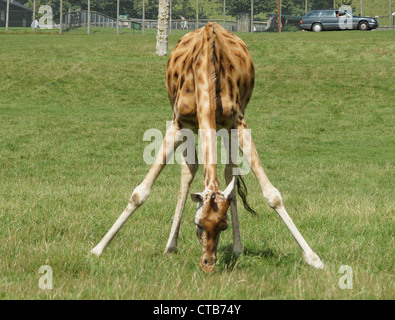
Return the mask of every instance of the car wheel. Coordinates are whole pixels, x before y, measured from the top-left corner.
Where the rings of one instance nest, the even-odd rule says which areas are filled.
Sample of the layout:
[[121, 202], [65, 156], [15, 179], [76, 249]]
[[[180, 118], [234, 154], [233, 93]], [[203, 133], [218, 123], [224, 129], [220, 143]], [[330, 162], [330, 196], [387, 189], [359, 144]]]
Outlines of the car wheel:
[[322, 31], [322, 25], [319, 23], [314, 23], [312, 27], [312, 29], [314, 32], [318, 32]]
[[358, 28], [359, 30], [364, 31], [368, 30], [370, 29], [368, 23], [364, 21], [363, 21], [359, 23]]

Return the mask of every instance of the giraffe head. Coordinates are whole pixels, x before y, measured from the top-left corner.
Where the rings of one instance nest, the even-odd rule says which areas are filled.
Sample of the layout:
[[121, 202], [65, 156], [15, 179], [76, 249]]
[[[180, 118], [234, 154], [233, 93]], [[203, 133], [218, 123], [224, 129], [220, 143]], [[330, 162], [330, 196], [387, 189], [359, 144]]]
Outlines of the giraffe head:
[[229, 220], [227, 212], [232, 200], [231, 194], [235, 186], [235, 177], [223, 192], [219, 190], [214, 191], [207, 188], [201, 193], [190, 194], [193, 201], [198, 203], [195, 219], [196, 229], [197, 236], [202, 246], [202, 255], [200, 261], [200, 266], [204, 272], [210, 273], [214, 268], [217, 261], [217, 249], [220, 233], [228, 228]]

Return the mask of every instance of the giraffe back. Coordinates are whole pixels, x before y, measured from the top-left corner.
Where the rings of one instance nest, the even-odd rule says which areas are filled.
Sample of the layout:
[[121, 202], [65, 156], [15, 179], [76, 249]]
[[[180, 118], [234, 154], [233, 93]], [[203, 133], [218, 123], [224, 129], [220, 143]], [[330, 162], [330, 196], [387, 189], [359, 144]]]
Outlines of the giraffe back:
[[199, 128], [198, 113], [207, 112], [215, 114], [215, 126], [230, 129], [235, 127], [239, 118], [243, 116], [253, 90], [255, 76], [253, 63], [246, 45], [240, 38], [215, 23], [208, 23], [205, 27], [189, 33], [181, 38], [169, 58], [166, 71], [166, 84], [169, 97], [174, 113], [174, 117], [182, 127], [190, 128], [195, 130]]

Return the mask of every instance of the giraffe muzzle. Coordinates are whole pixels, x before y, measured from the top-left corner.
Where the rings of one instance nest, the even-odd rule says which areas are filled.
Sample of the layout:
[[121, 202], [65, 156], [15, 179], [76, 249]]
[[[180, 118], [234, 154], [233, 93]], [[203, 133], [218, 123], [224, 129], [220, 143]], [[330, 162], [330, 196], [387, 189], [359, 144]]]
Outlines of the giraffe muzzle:
[[214, 270], [217, 260], [216, 254], [212, 255], [203, 254], [200, 259], [200, 266], [203, 271], [207, 273], [211, 273]]

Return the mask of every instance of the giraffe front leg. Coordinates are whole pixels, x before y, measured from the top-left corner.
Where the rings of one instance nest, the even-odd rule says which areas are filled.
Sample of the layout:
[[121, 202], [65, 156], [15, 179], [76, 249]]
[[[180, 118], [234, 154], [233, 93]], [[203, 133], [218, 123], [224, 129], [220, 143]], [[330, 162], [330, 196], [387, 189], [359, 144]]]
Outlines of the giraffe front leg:
[[[231, 203], [232, 230], [233, 234], [233, 252], [237, 254], [241, 254], [243, 249], [242, 246], [239, 227], [238, 213], [237, 208], [237, 203], [236, 188], [234, 188], [231, 194], [233, 200]], [[225, 176], [226, 184], [229, 185], [233, 178], [233, 176], [232, 169], [236, 166], [231, 162], [233, 161], [229, 160], [228, 163], [225, 168]], [[238, 179], [238, 177], [235, 178]]]
[[255, 175], [258, 180], [263, 192], [263, 195], [269, 206], [275, 210], [287, 227], [301, 248], [303, 252], [305, 260], [308, 264], [316, 268], [323, 269], [324, 265], [316, 253], [312, 250], [297, 228], [288, 214], [283, 204], [283, 201], [280, 193], [271, 183], [265, 173], [250, 133], [243, 118], [242, 120], [239, 120], [238, 130], [239, 142], [240, 147], [243, 153], [246, 157]]
[[154, 162], [142, 183], [134, 189], [129, 202], [127, 206], [119, 217], [97, 246], [96, 246], [89, 252], [93, 255], [100, 256], [111, 241], [133, 213], [139, 207], [144, 203], [150, 194], [152, 186], [164, 167], [167, 159], [171, 156], [179, 143], [179, 137], [180, 129], [173, 121], [167, 131], [164, 139]]
[[195, 158], [194, 163], [187, 163], [185, 156], [183, 154], [182, 160], [183, 162], [181, 166], [181, 180], [180, 191], [176, 208], [175, 214], [174, 214], [172, 226], [168, 241], [164, 253], [166, 254], [177, 250], [177, 244], [179, 232], [182, 216], [184, 209], [186, 200], [189, 190], [199, 166], [195, 149]]

